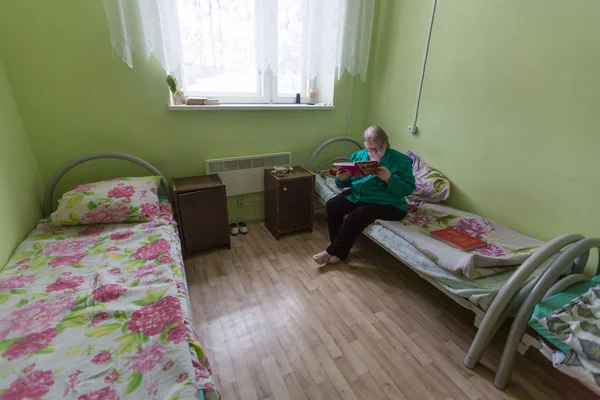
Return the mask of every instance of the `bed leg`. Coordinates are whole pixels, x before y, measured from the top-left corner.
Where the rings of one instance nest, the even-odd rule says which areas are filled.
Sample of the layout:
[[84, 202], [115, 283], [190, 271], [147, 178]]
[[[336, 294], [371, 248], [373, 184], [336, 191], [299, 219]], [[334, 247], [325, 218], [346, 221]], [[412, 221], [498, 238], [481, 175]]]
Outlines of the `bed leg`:
[[482, 321], [482, 318], [480, 316], [476, 315], [475, 314], [474, 325], [477, 328], [479, 328]]

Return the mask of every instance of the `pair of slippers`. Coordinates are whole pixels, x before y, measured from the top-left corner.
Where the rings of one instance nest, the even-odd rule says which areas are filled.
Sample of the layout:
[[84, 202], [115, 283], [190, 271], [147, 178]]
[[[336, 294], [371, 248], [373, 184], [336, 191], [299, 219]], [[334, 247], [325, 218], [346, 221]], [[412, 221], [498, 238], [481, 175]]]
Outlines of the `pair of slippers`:
[[247, 234], [248, 232], [248, 227], [246, 223], [242, 221], [234, 221], [229, 224], [229, 227], [231, 235], [238, 235], [239, 233], [243, 234]]

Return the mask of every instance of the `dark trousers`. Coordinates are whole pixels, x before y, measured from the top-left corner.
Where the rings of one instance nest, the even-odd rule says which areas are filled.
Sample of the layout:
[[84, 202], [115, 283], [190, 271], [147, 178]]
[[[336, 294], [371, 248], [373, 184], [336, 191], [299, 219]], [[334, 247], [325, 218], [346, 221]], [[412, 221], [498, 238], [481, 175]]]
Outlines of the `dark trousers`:
[[348, 190], [329, 200], [326, 204], [326, 216], [331, 244], [326, 250], [329, 254], [334, 255], [343, 260], [346, 259], [354, 243], [362, 231], [369, 225], [378, 219], [392, 221], [398, 221], [403, 219], [407, 213], [393, 206], [360, 202], [354, 203], [345, 198], [351, 192]]

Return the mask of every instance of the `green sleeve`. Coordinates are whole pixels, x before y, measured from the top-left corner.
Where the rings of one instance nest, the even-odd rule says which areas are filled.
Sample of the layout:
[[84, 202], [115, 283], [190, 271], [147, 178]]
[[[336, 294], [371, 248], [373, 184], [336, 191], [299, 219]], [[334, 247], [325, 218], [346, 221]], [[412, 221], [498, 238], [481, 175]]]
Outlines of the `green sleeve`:
[[415, 179], [412, 170], [412, 165], [406, 162], [403, 162], [401, 168], [396, 172], [392, 174], [388, 182], [387, 186], [387, 190], [393, 194], [400, 197], [404, 197], [410, 195], [416, 188]]

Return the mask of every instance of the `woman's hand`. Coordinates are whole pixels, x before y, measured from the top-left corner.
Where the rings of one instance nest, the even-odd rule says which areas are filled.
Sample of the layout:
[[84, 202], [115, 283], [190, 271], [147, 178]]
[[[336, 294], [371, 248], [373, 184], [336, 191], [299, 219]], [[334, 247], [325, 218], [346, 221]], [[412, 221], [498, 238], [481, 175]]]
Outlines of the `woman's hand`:
[[350, 177], [351, 175], [351, 173], [349, 171], [345, 170], [338, 170], [336, 177], [337, 177], [339, 181], [344, 181]]
[[383, 181], [387, 183], [388, 183], [391, 176], [391, 174], [389, 170], [386, 168], [381, 166], [377, 168], [376, 175], [376, 176]]

